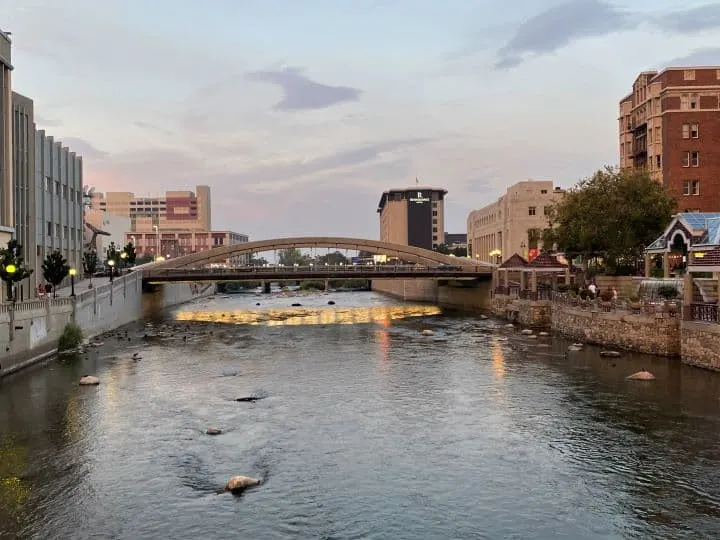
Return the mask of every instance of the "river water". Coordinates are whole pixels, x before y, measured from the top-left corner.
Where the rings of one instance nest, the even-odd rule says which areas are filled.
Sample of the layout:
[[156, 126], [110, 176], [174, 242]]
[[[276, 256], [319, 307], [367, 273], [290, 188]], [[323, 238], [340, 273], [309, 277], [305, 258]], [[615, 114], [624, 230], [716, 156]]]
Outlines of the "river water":
[[[497, 539], [720, 538], [720, 376], [664, 359], [630, 355], [603, 360], [594, 347], [566, 356], [568, 343], [556, 338], [530, 339], [496, 321], [443, 313], [435, 307], [399, 303], [371, 293], [341, 293], [298, 298], [239, 295], [204, 299], [167, 314], [164, 320], [142, 321], [81, 357], [68, 357], [5, 379], [0, 385], [0, 538], [73, 538], [432, 539]], [[263, 478], [264, 484], [239, 496], [217, 491], [235, 474]], [[626, 382], [623, 377], [644, 367], [658, 375], [655, 382]], [[102, 379], [99, 387], [78, 387], [78, 378], [88, 372]], [[233, 400], [246, 395], [264, 398], [250, 404]], [[203, 432], [214, 425], [225, 432], [211, 437]]]

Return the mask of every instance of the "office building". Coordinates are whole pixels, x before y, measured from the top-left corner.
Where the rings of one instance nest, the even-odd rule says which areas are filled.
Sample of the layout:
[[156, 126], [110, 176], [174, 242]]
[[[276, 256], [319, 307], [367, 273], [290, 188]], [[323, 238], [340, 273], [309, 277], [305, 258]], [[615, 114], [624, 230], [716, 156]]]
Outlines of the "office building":
[[36, 225], [34, 217], [35, 201], [35, 143], [34, 105], [32, 100], [13, 91], [12, 94], [13, 189], [13, 198], [15, 238], [23, 248], [23, 253], [28, 265], [32, 267], [36, 234], [35, 229]]
[[14, 223], [12, 161], [12, 106], [11, 73], [12, 69], [11, 58], [11, 41], [8, 35], [0, 29], [0, 246], [5, 247], [14, 234]]
[[451, 251], [458, 249], [467, 249], [467, 233], [448, 233], [446, 232], [444, 236], [444, 243], [447, 248]]
[[[149, 255], [153, 257], [161, 256], [167, 258], [173, 258], [218, 247], [247, 243], [249, 239], [247, 235], [229, 231], [215, 231], [161, 230], [144, 228], [140, 230], [125, 233], [124, 243], [132, 242], [135, 248], [137, 256]], [[226, 264], [237, 265], [246, 264], [249, 259], [248, 255], [238, 255], [227, 260]]]
[[444, 242], [444, 198], [447, 193], [445, 189], [418, 185], [404, 189], [395, 189], [384, 192], [381, 197], [377, 211], [380, 215], [380, 240], [387, 242], [429, 249], [434, 249]]
[[206, 186], [197, 186], [195, 192], [189, 191], [167, 191], [163, 197], [136, 197], [132, 192], [121, 192], [93, 193], [90, 203], [92, 209], [105, 211], [112, 216], [128, 217], [131, 221], [131, 231], [144, 227], [137, 222], [149, 221], [160, 230], [211, 231], [211, 211], [210, 188]]
[[621, 167], [647, 170], [654, 179], [662, 184], [678, 201], [678, 209], [682, 212], [707, 212], [720, 211], [720, 67], [680, 67], [640, 73], [633, 84], [632, 92], [619, 102], [619, 150]]
[[541, 245], [536, 236], [528, 231], [541, 231], [548, 227], [548, 217], [552, 205], [559, 201], [565, 191], [553, 185], [553, 181], [528, 180], [516, 184], [508, 188], [505, 194], [496, 201], [480, 209], [471, 212], [468, 217], [467, 228], [468, 256], [480, 261], [495, 263], [505, 260], [516, 253], [528, 259], [534, 258], [538, 253]]
[[82, 158], [51, 136], [46, 135], [45, 130], [35, 130], [35, 170], [34, 195], [35, 241], [33, 245], [34, 253], [26, 246], [26, 259], [35, 271], [30, 281], [34, 286], [42, 280], [41, 266], [46, 256], [54, 250], [59, 250], [72, 268], [82, 269], [83, 240], [84, 236], [83, 207], [83, 167]]

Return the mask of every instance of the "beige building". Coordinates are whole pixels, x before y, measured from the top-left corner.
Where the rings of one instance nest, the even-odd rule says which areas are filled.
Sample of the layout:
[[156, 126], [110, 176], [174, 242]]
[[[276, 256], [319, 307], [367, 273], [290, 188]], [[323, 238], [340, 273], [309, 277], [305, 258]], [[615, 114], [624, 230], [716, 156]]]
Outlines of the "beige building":
[[13, 178], [12, 157], [12, 104], [11, 73], [12, 69], [11, 60], [11, 40], [7, 34], [0, 30], [0, 246], [5, 247], [7, 242], [11, 240], [14, 233]]
[[210, 188], [206, 186], [197, 186], [195, 192], [189, 191], [167, 191], [164, 197], [136, 197], [132, 192], [123, 192], [93, 193], [90, 204], [92, 209], [105, 211], [112, 216], [128, 217], [131, 221], [131, 231], [135, 231], [137, 227], [144, 228], [148, 223], [160, 230], [211, 231], [211, 205]]
[[418, 185], [413, 187], [386, 191], [382, 194], [377, 211], [380, 215], [380, 240], [401, 245], [408, 245], [428, 249], [434, 249], [444, 242], [444, 198], [447, 193], [445, 189]]
[[[124, 243], [133, 242], [137, 256], [148, 255], [155, 257], [160, 256], [167, 258], [173, 258], [218, 247], [247, 243], [249, 239], [247, 235], [228, 231], [196, 231], [178, 230], [174, 231], [162, 230], [144, 229], [125, 233]], [[228, 260], [226, 263], [240, 265], [246, 263], [248, 259], [247, 255], [239, 255]]]
[[[468, 255], [477, 260], [496, 263], [500, 260], [505, 260], [516, 253], [528, 258], [538, 246], [530, 246], [528, 231], [532, 229], [547, 229], [549, 209], [564, 194], [564, 190], [553, 186], [553, 181], [527, 180], [516, 184], [508, 188], [505, 194], [495, 202], [483, 208], [470, 212], [467, 222]], [[498, 250], [501, 254], [491, 256], [490, 253]]]

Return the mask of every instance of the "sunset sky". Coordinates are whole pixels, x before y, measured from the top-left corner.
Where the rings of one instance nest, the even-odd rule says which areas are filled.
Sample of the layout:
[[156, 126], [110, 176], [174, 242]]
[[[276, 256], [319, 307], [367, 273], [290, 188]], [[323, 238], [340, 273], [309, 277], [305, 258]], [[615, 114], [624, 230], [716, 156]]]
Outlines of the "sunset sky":
[[247, 233], [254, 239], [306, 234], [378, 237], [377, 204], [382, 190], [420, 183], [447, 188], [446, 230], [464, 233], [467, 213], [492, 201], [510, 184], [527, 178], [550, 179], [566, 187], [605, 164], [617, 163], [617, 104], [640, 71], [672, 65], [720, 65], [720, 3], [667, 0], [637, 0], [630, 2], [513, 0], [0, 0], [0, 28], [13, 33], [13, 90], [35, 99], [36, 123], [84, 157], [85, 183], [101, 191], [133, 191], [138, 195], [157, 195], [168, 189], [193, 189], [197, 183], [212, 186], [214, 228]]

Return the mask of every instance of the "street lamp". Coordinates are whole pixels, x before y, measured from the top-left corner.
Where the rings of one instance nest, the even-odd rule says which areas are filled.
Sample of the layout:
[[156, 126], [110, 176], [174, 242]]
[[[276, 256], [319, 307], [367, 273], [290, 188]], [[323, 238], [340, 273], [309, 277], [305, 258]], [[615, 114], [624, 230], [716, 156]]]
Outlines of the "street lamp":
[[109, 261], [108, 259], [108, 264], [110, 267], [110, 281], [112, 284], [114, 277], [114, 273], [115, 261], [114, 259], [110, 259]]
[[75, 280], [76, 270], [75, 268], [71, 268], [69, 269], [69, 273], [71, 280], [71, 297], [75, 297], [75, 288], [74, 290]]
[[13, 282], [12, 277], [17, 270], [17, 266], [11, 263], [5, 266], [5, 271], [10, 277], [8, 284], [10, 300], [14, 305], [15, 299], [15, 294]]

